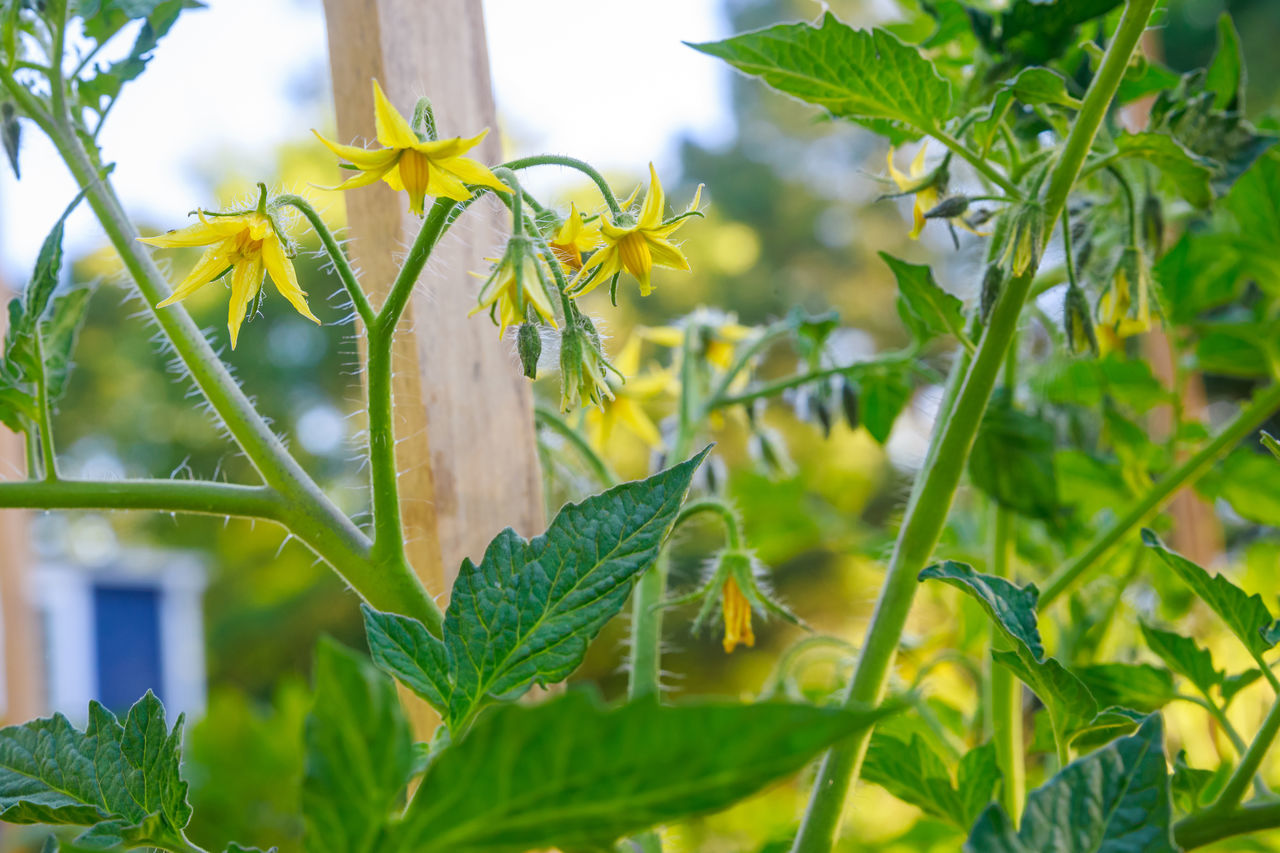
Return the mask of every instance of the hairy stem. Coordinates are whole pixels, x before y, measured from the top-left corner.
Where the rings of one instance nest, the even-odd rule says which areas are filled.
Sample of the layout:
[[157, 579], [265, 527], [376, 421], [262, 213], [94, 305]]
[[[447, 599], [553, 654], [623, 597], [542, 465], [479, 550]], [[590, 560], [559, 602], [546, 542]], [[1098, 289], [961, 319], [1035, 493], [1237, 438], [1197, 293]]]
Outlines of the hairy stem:
[[715, 498], [707, 498], [687, 504], [677, 516], [672, 528], [673, 532], [694, 516], [705, 513], [717, 514], [724, 524], [727, 544], [730, 549], [737, 550], [742, 547], [741, 525], [734, 509], [722, 500]]
[[[1009, 282], [993, 310], [948, 418], [941, 426], [935, 454], [931, 452], [906, 511], [855, 673], [844, 698], [849, 703], [875, 703], [882, 697], [918, 583], [917, 576], [938, 541], [975, 436], [1033, 280], [1036, 264]], [[1044, 232], [1049, 234], [1065, 206], [1067, 198], [1144, 30], [1155, 0], [1131, 0], [1088, 92], [1050, 176], [1044, 199]], [[823, 759], [804, 820], [792, 849], [796, 853], [828, 853], [835, 842], [848, 789], [855, 779], [872, 732], [869, 728], [832, 749]]]
[[306, 218], [319, 238], [344, 287], [347, 292], [358, 315], [367, 328], [375, 322], [375, 315], [371, 306], [345, 253], [319, 214], [307, 200], [298, 195], [286, 194], [275, 198], [272, 203], [274, 207], [289, 206], [295, 208]]
[[574, 169], [584, 174], [595, 183], [606, 203], [614, 215], [620, 214], [622, 210], [609, 184], [597, 170], [584, 161], [568, 156], [547, 154], [527, 157], [514, 160], [501, 164], [502, 167], [515, 171], [543, 165], [556, 165]]
[[1280, 382], [1258, 394], [1216, 437], [1205, 444], [1201, 449], [1155, 483], [1143, 497], [1101, 531], [1087, 547], [1048, 580], [1037, 605], [1043, 610], [1080, 580], [1082, 576], [1115, 546], [1152, 514], [1162, 508], [1182, 487], [1192, 484], [1210, 469], [1215, 461], [1235, 447], [1243, 438], [1266, 422], [1280, 407]]
[[143, 510], [263, 519], [279, 521], [286, 515], [284, 502], [274, 490], [264, 486], [250, 486], [211, 482], [174, 480], [135, 480], [101, 481], [59, 480], [53, 482], [29, 480], [0, 482], [0, 508], [30, 508], [48, 510], [90, 509], [95, 510]]

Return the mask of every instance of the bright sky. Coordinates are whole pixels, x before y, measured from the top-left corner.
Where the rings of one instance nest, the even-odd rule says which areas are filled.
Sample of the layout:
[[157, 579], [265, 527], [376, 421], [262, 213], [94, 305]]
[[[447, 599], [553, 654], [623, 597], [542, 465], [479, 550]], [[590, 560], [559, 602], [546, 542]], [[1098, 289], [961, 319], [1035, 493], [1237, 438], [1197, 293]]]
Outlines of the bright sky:
[[[714, 0], [485, 0], [495, 90], [502, 120], [520, 152], [551, 151], [581, 156], [603, 169], [641, 174], [650, 158], [669, 169], [674, 165], [675, 141], [686, 133], [707, 143], [723, 137], [731, 126], [727, 102], [727, 71], [680, 43], [722, 37], [727, 31]], [[324, 22], [320, 0], [209, 0], [209, 9], [186, 13], [163, 42], [144, 76], [130, 85], [108, 120], [103, 139], [106, 160], [118, 162], [113, 178], [135, 220], [178, 224], [193, 207], [204, 203], [197, 168], [213, 156], [235, 152], [267, 166], [276, 143], [305, 139], [309, 127], [328, 121], [290, 96], [310, 90], [329, 98]], [[22, 143], [23, 181], [17, 182], [5, 163], [0, 171], [0, 269], [15, 284], [26, 280], [42, 239], [75, 190], [53, 149], [30, 127]], [[80, 209], [68, 226], [69, 251], [96, 246], [102, 239], [88, 210]]]

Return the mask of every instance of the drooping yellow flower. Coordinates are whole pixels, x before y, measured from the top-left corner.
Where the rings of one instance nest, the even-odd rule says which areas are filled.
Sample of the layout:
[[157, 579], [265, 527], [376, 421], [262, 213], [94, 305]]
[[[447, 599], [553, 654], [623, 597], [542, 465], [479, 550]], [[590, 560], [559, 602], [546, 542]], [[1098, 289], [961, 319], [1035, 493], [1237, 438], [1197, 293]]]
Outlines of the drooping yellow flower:
[[373, 80], [377, 142], [384, 147], [372, 149], [336, 143], [313, 131], [323, 144], [359, 172], [331, 189], [342, 190], [366, 186], [383, 180], [396, 191], [408, 191], [411, 212], [423, 216], [425, 195], [443, 196], [460, 201], [466, 201], [472, 195], [464, 184], [488, 187], [501, 192], [511, 192], [487, 167], [462, 155], [480, 143], [488, 133], [488, 128], [472, 138], [430, 140], [416, 132], [385, 96], [378, 82]]
[[753, 647], [755, 640], [752, 625], [752, 610], [750, 602], [744, 594], [733, 574], [728, 574], [722, 587], [722, 614], [724, 623], [723, 648], [726, 653], [732, 653], [738, 645]]
[[926, 222], [924, 214], [935, 207], [939, 201], [939, 193], [935, 181], [929, 181], [930, 174], [925, 172], [924, 166], [926, 153], [926, 145], [922, 144], [909, 168], [909, 174], [902, 173], [895, 165], [893, 148], [889, 149], [887, 160], [889, 173], [901, 194], [914, 194], [913, 215], [913, 227], [909, 235], [912, 240], [918, 239]]
[[660, 448], [663, 444], [660, 431], [645, 410], [644, 404], [665, 392], [672, 390], [676, 384], [673, 373], [668, 370], [656, 369], [640, 374], [640, 337], [633, 337], [620, 351], [614, 362], [617, 372], [625, 377], [625, 381], [608, 380], [611, 396], [600, 400], [601, 406], [586, 410], [585, 418], [589, 439], [594, 448], [603, 450], [613, 433], [615, 427], [620, 424], [635, 436], [653, 448]]
[[651, 273], [655, 266], [687, 271], [691, 268], [685, 255], [667, 239], [689, 215], [696, 215], [702, 187], [699, 186], [692, 203], [685, 213], [668, 220], [662, 219], [666, 200], [654, 166], [650, 164], [650, 185], [637, 220], [627, 212], [612, 222], [603, 219], [600, 226], [603, 245], [582, 266], [570, 284], [575, 297], [591, 291], [602, 282], [624, 270], [639, 281], [642, 297], [652, 292]]
[[164, 248], [205, 246], [209, 247], [188, 275], [158, 307], [165, 307], [185, 298], [231, 270], [231, 288], [228, 321], [232, 350], [236, 347], [240, 328], [262, 286], [265, 274], [269, 274], [278, 292], [286, 298], [301, 315], [316, 323], [321, 323], [309, 309], [306, 296], [300, 287], [294, 269], [274, 220], [264, 212], [265, 204], [260, 204], [260, 210], [228, 215], [207, 214], [197, 210], [200, 222], [182, 229], [151, 237], [139, 238], [141, 242]]
[[580, 313], [563, 332], [561, 339], [560, 365], [561, 369], [561, 412], [568, 412], [586, 406], [602, 408], [615, 397], [607, 377], [610, 371], [617, 373], [617, 369], [604, 357], [601, 340], [590, 318]]
[[470, 312], [470, 316], [492, 308], [499, 328], [499, 338], [504, 337], [509, 326], [524, 323], [529, 306], [553, 327], [557, 326], [554, 310], [548, 294], [546, 279], [533, 252], [523, 242], [513, 239], [502, 259], [493, 259], [494, 266], [479, 293], [477, 307]]
[[[1138, 249], [1131, 247], [1126, 249], [1121, 261], [1116, 267], [1111, 286], [1099, 301], [1099, 322], [1096, 329], [1100, 356], [1104, 356], [1123, 347], [1127, 338], [1150, 331], [1153, 325], [1149, 294], [1151, 283], [1144, 257]], [[1133, 292], [1136, 288], [1136, 307]]]
[[577, 210], [575, 205], [571, 203], [569, 216], [548, 245], [567, 271], [574, 272], [582, 268], [582, 253], [593, 251], [602, 245], [600, 218], [586, 222]]

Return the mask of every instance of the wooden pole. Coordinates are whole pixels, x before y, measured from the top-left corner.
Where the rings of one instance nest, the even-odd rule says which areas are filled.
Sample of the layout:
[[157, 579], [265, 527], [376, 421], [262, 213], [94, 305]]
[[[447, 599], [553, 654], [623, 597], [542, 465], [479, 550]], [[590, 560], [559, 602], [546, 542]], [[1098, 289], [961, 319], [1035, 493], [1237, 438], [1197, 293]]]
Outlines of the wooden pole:
[[[479, 558], [490, 539], [506, 525], [527, 536], [542, 531], [544, 516], [530, 390], [517, 365], [512, 344], [501, 340], [487, 316], [466, 317], [476, 303], [476, 283], [467, 271], [484, 271], [508, 229], [506, 210], [495, 202], [480, 202], [469, 211], [436, 250], [416, 290], [395, 348], [395, 412], [405, 525], [413, 565], [432, 594], [445, 594], [463, 557]], [[375, 137], [371, 81], [376, 78], [394, 104], [407, 115], [420, 95], [431, 98], [441, 136], [471, 135], [486, 127], [497, 130], [482, 12], [479, 0], [325, 0], [339, 140], [360, 141]], [[410, 244], [422, 221], [407, 212], [407, 198], [382, 184], [345, 193], [355, 262], [376, 306], [380, 304], [398, 268], [394, 258]], [[471, 155], [491, 165], [499, 159], [501, 147], [495, 131]]]
[[[0, 678], [2, 689], [0, 697], [0, 723], [7, 725], [32, 719], [45, 712], [41, 666], [43, 656], [28, 581], [29, 551], [27, 537], [27, 514], [19, 511], [0, 512]], [[0, 425], [0, 480], [25, 477], [25, 459], [23, 438]], [[0, 282], [0, 304], [7, 304], [9, 293], [7, 288]], [[4, 334], [7, 312], [0, 312], [0, 339]]]

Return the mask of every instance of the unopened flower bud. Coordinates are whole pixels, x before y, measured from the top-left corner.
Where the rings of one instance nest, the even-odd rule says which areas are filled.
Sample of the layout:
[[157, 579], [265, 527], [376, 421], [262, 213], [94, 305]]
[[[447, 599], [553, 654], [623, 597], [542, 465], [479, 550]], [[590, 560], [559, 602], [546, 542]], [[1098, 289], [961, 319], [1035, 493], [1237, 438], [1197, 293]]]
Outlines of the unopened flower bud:
[[980, 297], [980, 317], [983, 323], [987, 322], [1003, 288], [1004, 275], [999, 264], [992, 263], [988, 266], [983, 279]]
[[1156, 196], [1148, 194], [1144, 201], [1142, 213], [1142, 225], [1145, 244], [1154, 256], [1158, 257], [1162, 251], [1165, 226], [1162, 204]]
[[1077, 285], [1068, 286], [1064, 301], [1064, 328], [1069, 348], [1073, 353], [1080, 354], [1086, 352], [1097, 353], [1098, 345], [1092, 317], [1084, 292]]
[[842, 411], [846, 422], [850, 429], [857, 429], [860, 422], [859, 400], [857, 390], [852, 381], [845, 376], [840, 383], [840, 391]]
[[968, 196], [958, 195], [944, 199], [939, 203], [923, 214], [925, 219], [950, 219], [960, 216], [968, 209], [969, 201]]
[[520, 325], [517, 335], [517, 348], [524, 375], [530, 379], [536, 379], [538, 363], [542, 352], [542, 343], [540, 331], [535, 323], [525, 322]]

